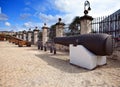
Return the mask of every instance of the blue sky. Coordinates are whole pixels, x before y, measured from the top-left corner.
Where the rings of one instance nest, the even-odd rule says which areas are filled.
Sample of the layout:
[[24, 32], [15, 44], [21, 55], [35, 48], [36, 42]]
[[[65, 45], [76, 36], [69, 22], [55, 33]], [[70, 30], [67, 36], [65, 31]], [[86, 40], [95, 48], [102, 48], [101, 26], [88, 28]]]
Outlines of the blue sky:
[[[85, 0], [0, 0], [0, 6], [1, 10], [0, 15], [0, 31], [8, 30], [8, 31], [12, 30], [17, 31], [23, 30], [27, 30], [30, 28], [34, 29], [35, 26], [39, 27], [40, 30], [44, 23], [48, 23], [47, 24], [48, 27], [57, 22], [59, 17], [60, 17], [63, 19], [62, 21], [67, 24], [69, 24], [75, 16], [80, 16], [84, 15], [83, 12], [84, 8], [84, 4]], [[95, 17], [104, 16], [111, 14], [119, 9], [120, 9], [120, 1], [118, 0], [89, 0], [91, 5], [92, 10], [90, 11], [89, 15], [93, 16], [95, 19]]]

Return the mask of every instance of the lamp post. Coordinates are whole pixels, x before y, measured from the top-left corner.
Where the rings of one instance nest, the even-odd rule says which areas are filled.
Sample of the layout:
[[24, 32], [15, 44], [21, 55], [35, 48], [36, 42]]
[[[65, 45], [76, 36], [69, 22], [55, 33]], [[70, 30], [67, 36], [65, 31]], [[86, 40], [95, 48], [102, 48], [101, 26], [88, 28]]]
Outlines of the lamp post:
[[90, 10], [91, 10], [90, 4], [91, 3], [87, 0], [84, 2], [84, 16], [80, 17], [80, 27], [81, 31], [80, 29], [80, 34], [84, 34], [91, 33], [92, 24], [91, 26], [91, 24], [93, 19], [92, 16], [87, 15]]
[[90, 4], [91, 3], [87, 0], [84, 2], [84, 14], [87, 15], [89, 13], [87, 12], [91, 10]]

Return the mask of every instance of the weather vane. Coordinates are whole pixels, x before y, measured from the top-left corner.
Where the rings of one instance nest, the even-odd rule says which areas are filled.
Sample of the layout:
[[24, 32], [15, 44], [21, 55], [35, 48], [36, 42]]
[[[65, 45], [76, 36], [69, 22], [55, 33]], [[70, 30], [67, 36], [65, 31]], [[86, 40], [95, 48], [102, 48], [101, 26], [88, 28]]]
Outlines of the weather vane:
[[90, 2], [87, 0], [86, 0], [84, 4], [84, 14], [87, 15], [89, 13], [87, 12], [91, 10], [90, 6]]

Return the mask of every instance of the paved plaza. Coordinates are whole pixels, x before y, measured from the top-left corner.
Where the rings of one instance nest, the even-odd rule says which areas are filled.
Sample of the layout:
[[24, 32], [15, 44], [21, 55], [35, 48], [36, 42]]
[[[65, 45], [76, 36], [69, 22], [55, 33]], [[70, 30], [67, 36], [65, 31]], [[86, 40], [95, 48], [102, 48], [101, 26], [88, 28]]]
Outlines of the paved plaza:
[[48, 51], [46, 52], [39, 50], [38, 51], [36, 46], [28, 47], [18, 47], [17, 45], [10, 43], [6, 41], [2, 42], [1, 40], [0, 45], [0, 87], [120, 87], [120, 60], [108, 58], [107, 61], [107, 65], [106, 65], [99, 67], [98, 67], [94, 70], [88, 70], [69, 64], [69, 54], [67, 53], [57, 52], [56, 56], [52, 54]]

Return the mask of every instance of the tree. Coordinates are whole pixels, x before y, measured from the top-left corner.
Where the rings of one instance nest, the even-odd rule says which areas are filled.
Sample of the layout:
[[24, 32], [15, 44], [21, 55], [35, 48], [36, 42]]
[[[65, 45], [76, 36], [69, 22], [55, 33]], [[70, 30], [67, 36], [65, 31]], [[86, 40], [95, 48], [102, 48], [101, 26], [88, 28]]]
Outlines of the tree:
[[39, 40], [42, 40], [42, 31], [40, 31], [38, 35]]
[[55, 28], [56, 30], [56, 25], [52, 25], [49, 30], [49, 36], [50, 40], [53, 40], [54, 37], [56, 37], [56, 32]]
[[69, 25], [69, 29], [72, 35], [80, 34], [80, 29], [79, 31], [80, 24], [80, 20], [79, 22], [80, 18], [79, 16], [76, 16], [73, 20], [71, 24]]

